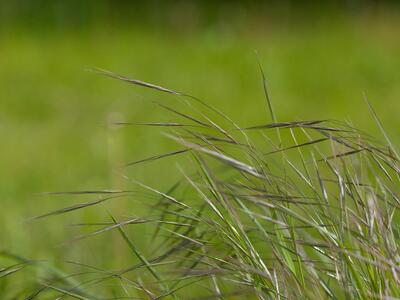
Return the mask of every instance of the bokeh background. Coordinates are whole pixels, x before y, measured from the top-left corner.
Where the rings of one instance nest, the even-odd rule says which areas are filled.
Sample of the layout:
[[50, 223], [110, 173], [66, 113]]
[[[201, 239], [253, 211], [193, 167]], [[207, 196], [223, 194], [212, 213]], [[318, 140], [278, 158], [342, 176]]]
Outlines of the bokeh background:
[[[154, 122], [170, 120], [151, 101], [172, 101], [171, 97], [94, 74], [88, 68], [99, 67], [195, 95], [223, 111], [243, 127], [268, 122], [256, 52], [268, 78], [270, 92], [279, 121], [299, 119], [337, 119], [349, 122], [374, 135], [379, 133], [364, 101], [364, 93], [370, 100], [395, 144], [399, 145], [400, 107], [400, 6], [394, 1], [326, 1], [322, 4], [315, 1], [132, 1], [43, 1], [0, 1], [0, 249], [28, 258], [54, 260], [69, 258], [115, 268], [124, 265], [125, 259], [108, 240], [109, 236], [67, 245], [61, 244], [76, 234], [69, 224], [105, 218], [107, 209], [116, 210], [119, 216], [140, 215], [146, 209], [140, 199], [108, 203], [100, 208], [91, 208], [64, 216], [30, 223], [29, 218], [52, 210], [95, 198], [47, 195], [39, 195], [43, 192], [90, 190], [109, 188], [132, 188], [130, 183], [120, 177], [125, 172], [136, 179], [164, 189], [176, 174], [171, 169], [172, 160], [162, 162], [155, 167], [148, 164], [130, 169], [117, 168], [123, 163], [176, 149], [157, 129], [133, 128], [116, 128], [109, 124], [114, 121]], [[11, 283], [0, 279], [2, 291], [11, 290]], [[146, 244], [145, 235], [139, 232], [141, 244]]]

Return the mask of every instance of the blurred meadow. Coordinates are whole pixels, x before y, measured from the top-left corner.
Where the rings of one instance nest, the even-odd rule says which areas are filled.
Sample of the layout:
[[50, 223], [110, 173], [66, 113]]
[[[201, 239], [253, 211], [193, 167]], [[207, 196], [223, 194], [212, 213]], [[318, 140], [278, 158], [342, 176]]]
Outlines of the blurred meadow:
[[[311, 2], [296, 4], [291, 1], [266, 3], [231, 1], [216, 3], [212, 2], [170, 1], [141, 3], [118, 1], [2, 1], [0, 5], [0, 200], [0, 250], [32, 259], [54, 260], [55, 265], [60, 264], [59, 259], [71, 259], [110, 268], [122, 267], [124, 253], [117, 250], [107, 235], [88, 241], [66, 244], [76, 233], [68, 224], [101, 220], [110, 210], [121, 216], [136, 215], [148, 208], [140, 200], [107, 202], [103, 206], [44, 220], [28, 221], [32, 217], [75, 203], [78, 199], [63, 195], [40, 195], [46, 192], [95, 190], [100, 189], [136, 189], [131, 183], [123, 178], [122, 173], [162, 190], [172, 184], [178, 175], [171, 168], [168, 158], [154, 165], [150, 163], [126, 168], [119, 168], [125, 163], [179, 148], [161, 134], [161, 128], [122, 127], [111, 125], [112, 121], [147, 122], [172, 121], [152, 101], [160, 101], [178, 109], [179, 103], [173, 97], [131, 85], [96, 74], [88, 70], [97, 67], [194, 95], [218, 108], [242, 126], [262, 124], [268, 120], [256, 52], [268, 78], [269, 90], [279, 121], [318, 119], [335, 119], [349, 122], [370, 133], [381, 137], [364, 100], [364, 94], [370, 100], [395, 144], [399, 146], [400, 78], [400, 10], [395, 2], [368, 2], [362, 6], [358, 1], [337, 4], [315, 5]], [[0, 279], [0, 289], [11, 296], [16, 288], [13, 283]], [[79, 196], [79, 201], [95, 200], [96, 196]], [[139, 231], [141, 243], [146, 243], [145, 231]], [[102, 254], [93, 258], [92, 253], [100, 249]]]

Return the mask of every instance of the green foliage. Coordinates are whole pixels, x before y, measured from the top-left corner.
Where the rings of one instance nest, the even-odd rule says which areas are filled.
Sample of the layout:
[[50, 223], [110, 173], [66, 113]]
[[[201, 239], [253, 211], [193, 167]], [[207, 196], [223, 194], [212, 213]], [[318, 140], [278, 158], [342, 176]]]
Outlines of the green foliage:
[[[78, 225], [90, 230], [74, 238], [74, 242], [92, 239], [96, 236], [115, 231], [124, 241], [118, 247], [125, 247], [135, 255], [121, 255], [124, 268], [106, 270], [76, 261], [67, 263], [75, 266], [69, 274], [37, 261], [32, 261], [2, 253], [15, 263], [0, 271], [1, 277], [10, 277], [27, 269], [43, 269], [40, 281], [27, 290], [30, 298], [60, 296], [81, 299], [213, 299], [396, 299], [400, 297], [399, 234], [399, 195], [400, 165], [395, 149], [384, 131], [385, 142], [380, 141], [346, 123], [323, 119], [283, 122], [272, 111], [271, 101], [267, 98], [273, 121], [264, 124], [247, 127], [241, 127], [224, 114], [198, 98], [141, 81], [135, 80], [106, 71], [99, 71], [104, 75], [173, 95], [180, 100], [179, 105], [172, 107], [163, 104], [169, 115], [163, 117], [175, 121], [150, 123], [118, 122], [118, 126], [125, 125], [149, 126], [164, 129], [166, 136], [178, 144], [181, 150], [157, 155], [127, 165], [135, 168], [142, 164], [156, 164], [167, 158], [170, 173], [178, 176], [180, 181], [164, 192], [123, 175], [135, 187], [134, 191], [103, 190], [65, 193], [78, 195], [99, 194], [99, 199], [59, 209], [38, 217], [66, 214], [120, 199], [138, 199], [151, 207], [145, 215], [125, 216], [121, 222], [109, 214], [113, 222], [103, 221]], [[135, 241], [135, 235], [141, 230], [146, 230], [151, 241], [143, 251]], [[384, 129], [376, 114], [370, 106], [378, 127]], [[98, 248], [91, 255], [99, 255], [103, 249]], [[180, 162], [177, 166], [173, 163], [173, 157]], [[92, 232], [92, 226], [101, 228]], [[124, 210], [124, 215], [132, 213]]]
[[[369, 5], [348, 1], [344, 4], [324, 4], [277, 1], [274, 5], [239, 1], [204, 2], [178, 1], [130, 1], [20, 1], [0, 2], [0, 132], [2, 143], [0, 149], [0, 299], [49, 298], [110, 298], [123, 297], [154, 298], [158, 296], [184, 298], [216, 297], [230, 299], [281, 295], [288, 288], [288, 298], [298, 291], [294, 298], [363, 298], [395, 296], [396, 274], [398, 259], [391, 245], [398, 242], [398, 217], [392, 202], [397, 203], [397, 171], [391, 170], [397, 163], [395, 145], [399, 143], [398, 130], [400, 49], [398, 9], [387, 2]], [[165, 95], [153, 90], [139, 89], [86, 71], [96, 67], [103, 67], [179, 90]], [[263, 90], [254, 50], [259, 53], [260, 64], [266, 67], [270, 91]], [[323, 119], [353, 120], [352, 127], [363, 128], [369, 134], [361, 133], [345, 125]], [[361, 145], [339, 143], [356, 137], [375, 149], [363, 150]], [[363, 102], [363, 92], [374, 105], [368, 118], [369, 105]], [[385, 143], [369, 140], [380, 132]], [[41, 193], [44, 191], [79, 191], [64, 193]], [[197, 99], [186, 96], [186, 91], [196, 95]], [[263, 104], [264, 93], [270, 98]], [[342, 131], [328, 131], [328, 126]]]

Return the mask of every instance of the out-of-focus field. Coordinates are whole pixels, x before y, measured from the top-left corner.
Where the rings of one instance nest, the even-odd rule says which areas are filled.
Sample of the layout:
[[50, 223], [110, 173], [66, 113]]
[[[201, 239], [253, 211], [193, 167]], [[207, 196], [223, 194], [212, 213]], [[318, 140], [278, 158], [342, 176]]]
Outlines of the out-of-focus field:
[[[171, 97], [96, 75], [85, 69], [92, 67], [99, 67], [189, 93], [197, 96], [225, 112], [242, 127], [267, 122], [262, 86], [255, 51], [259, 53], [260, 60], [268, 77], [270, 92], [279, 120], [331, 118], [348, 121], [374, 134], [379, 134], [363, 99], [364, 92], [374, 106], [393, 141], [399, 145], [400, 79], [400, 15], [388, 10], [384, 12], [325, 17], [296, 23], [262, 22], [233, 27], [215, 24], [211, 27], [186, 30], [177, 28], [156, 30], [133, 25], [96, 26], [82, 29], [30, 30], [26, 27], [4, 30], [0, 37], [0, 200], [0, 247], [30, 258], [79, 257], [83, 260], [91, 256], [90, 251], [81, 251], [87, 244], [58, 246], [73, 235], [66, 224], [92, 219], [106, 214], [97, 208], [58, 218], [35, 222], [26, 222], [29, 217], [74, 203], [70, 197], [36, 195], [41, 192], [87, 190], [107, 188], [132, 188], [128, 182], [124, 182], [112, 169], [122, 163], [175, 149], [160, 133], [161, 129], [112, 128], [107, 124], [112, 120], [147, 122], [165, 120], [164, 112], [153, 105], [152, 100], [172, 102]], [[165, 179], [175, 176], [167, 162], [162, 162], [161, 167], [141, 166], [126, 170], [131, 176], [152, 185], [163, 186]], [[139, 214], [134, 202], [125, 205], [127, 214]], [[93, 248], [110, 246], [94, 242]], [[118, 210], [118, 204], [107, 204]], [[108, 258], [106, 263], [113, 264], [113, 259]]]

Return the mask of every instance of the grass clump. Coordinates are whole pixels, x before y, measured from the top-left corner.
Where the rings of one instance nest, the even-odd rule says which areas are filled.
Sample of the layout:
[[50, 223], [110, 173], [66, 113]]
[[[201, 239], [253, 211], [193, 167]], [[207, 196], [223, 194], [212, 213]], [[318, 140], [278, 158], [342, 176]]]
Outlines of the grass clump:
[[[396, 299], [400, 297], [399, 216], [399, 182], [400, 168], [398, 156], [388, 138], [384, 144], [348, 124], [324, 119], [286, 122], [278, 121], [272, 109], [263, 75], [267, 106], [272, 119], [270, 123], [245, 127], [240, 126], [225, 115], [197, 98], [186, 94], [98, 69], [99, 73], [131, 83], [171, 94], [180, 100], [180, 106], [190, 108], [190, 113], [182, 112], [179, 107], [157, 104], [175, 118], [173, 122], [139, 123], [118, 123], [118, 125], [136, 125], [164, 128], [167, 136], [176, 142], [179, 149], [126, 164], [130, 167], [176, 156], [186, 156], [184, 163], [174, 167], [181, 175], [181, 179], [165, 192], [133, 180], [140, 189], [151, 194], [145, 199], [151, 202], [151, 216], [136, 216], [119, 220], [110, 212], [108, 220], [94, 224], [79, 224], [87, 226], [101, 226], [97, 230], [77, 236], [74, 240], [88, 239], [112, 230], [119, 235], [134, 258], [124, 257], [127, 267], [119, 270], [106, 270], [76, 262], [68, 262], [80, 270], [67, 275], [47, 268], [39, 284], [29, 294], [29, 299], [48, 297], [87, 299], [354, 299]], [[99, 194], [101, 198], [44, 214], [36, 218], [69, 213], [121, 197], [137, 197], [132, 191], [97, 191], [73, 192], [68, 194]], [[151, 227], [150, 249], [141, 250], [131, 236], [137, 226]], [[18, 263], [2, 270], [0, 276], [9, 277], [33, 262], [16, 257], [10, 257]], [[379, 127], [383, 128], [371, 108]]]

